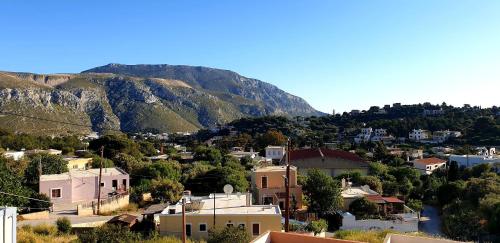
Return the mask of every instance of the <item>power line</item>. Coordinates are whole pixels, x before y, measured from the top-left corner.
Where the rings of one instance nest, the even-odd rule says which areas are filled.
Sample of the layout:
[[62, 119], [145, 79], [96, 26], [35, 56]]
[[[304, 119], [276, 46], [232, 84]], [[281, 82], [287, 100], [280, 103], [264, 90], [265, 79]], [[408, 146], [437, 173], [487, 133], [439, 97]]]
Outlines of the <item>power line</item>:
[[33, 200], [38, 201], [52, 203], [49, 201], [44, 200], [28, 197], [19, 195], [5, 192], [0, 191], [1, 194], [5, 194], [7, 195], [19, 197], [24, 198], [31, 200]]

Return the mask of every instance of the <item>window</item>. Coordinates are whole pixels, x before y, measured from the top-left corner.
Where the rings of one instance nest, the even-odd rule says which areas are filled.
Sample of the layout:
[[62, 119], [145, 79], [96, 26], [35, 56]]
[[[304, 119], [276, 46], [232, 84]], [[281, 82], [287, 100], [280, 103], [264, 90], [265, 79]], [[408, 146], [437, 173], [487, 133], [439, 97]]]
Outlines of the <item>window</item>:
[[192, 233], [192, 229], [191, 224], [186, 224], [186, 235], [189, 237], [191, 237]]
[[285, 202], [283, 201], [279, 201], [279, 206], [281, 210], [285, 210]]
[[235, 226], [231, 223], [227, 223], [226, 226], [228, 227], [232, 227]]
[[78, 167], [78, 165], [73, 165], [72, 167], [73, 169], [77, 169]]
[[103, 187], [105, 187], [105, 183], [103, 182], [101, 182], [100, 186]]
[[58, 188], [56, 189], [51, 189], [51, 198], [60, 198], [62, 197], [61, 194], [62, 189]]
[[263, 204], [266, 205], [273, 204], [273, 197], [265, 196], [263, 198]]
[[252, 233], [255, 237], [255, 235], [260, 235], [260, 224], [258, 223], [252, 223]]
[[262, 177], [261, 178], [261, 187], [263, 188], [267, 188], [268, 186], [267, 180], [268, 178], [264, 176]]
[[127, 186], [127, 179], [123, 179], [122, 182], [123, 189], [126, 190]]
[[112, 180], [112, 188], [113, 190], [117, 190], [118, 188], [117, 189], [118, 185], [118, 180]]
[[245, 229], [245, 223], [241, 223], [237, 226], [241, 229]]
[[169, 211], [169, 214], [175, 214], [176, 212], [176, 210], [174, 209], [169, 209], [168, 213]]
[[207, 224], [203, 223], [200, 223], [199, 226], [199, 232], [206, 232], [207, 230]]

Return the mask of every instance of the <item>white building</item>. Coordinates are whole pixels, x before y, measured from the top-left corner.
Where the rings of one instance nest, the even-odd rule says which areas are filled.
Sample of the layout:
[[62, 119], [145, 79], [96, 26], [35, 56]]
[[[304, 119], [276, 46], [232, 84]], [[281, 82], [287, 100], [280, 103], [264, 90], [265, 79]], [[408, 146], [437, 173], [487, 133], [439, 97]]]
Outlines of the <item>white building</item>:
[[461, 137], [461, 132], [457, 131], [443, 130], [445, 131], [435, 131], [432, 135], [433, 142], [434, 141], [438, 143], [442, 143], [446, 141], [451, 138]]
[[3, 154], [4, 157], [7, 158], [11, 158], [16, 161], [17, 161], [23, 158], [25, 154], [25, 151], [5, 151]]
[[361, 131], [354, 139], [356, 143], [366, 142], [370, 141], [371, 135], [372, 137], [373, 129], [370, 127], [366, 128], [362, 128]]
[[17, 230], [16, 226], [17, 222], [17, 208], [15, 207], [2, 207], [4, 208], [0, 208], [0, 240], [5, 243], [16, 243], [16, 234]]
[[435, 170], [446, 166], [446, 161], [438, 158], [432, 157], [431, 158], [419, 159], [414, 160], [413, 163], [414, 167], [419, 170], [422, 174], [426, 174], [429, 175]]
[[281, 160], [284, 156], [286, 152], [285, 151], [285, 147], [281, 146], [267, 146], [265, 149], [265, 153], [266, 153], [265, 157], [274, 160]]
[[430, 134], [427, 130], [417, 129], [413, 129], [413, 131], [409, 133], [409, 139], [413, 141], [419, 141], [429, 139]]
[[499, 168], [500, 166], [500, 157], [496, 156], [480, 155], [450, 155], [449, 160], [450, 162], [454, 161], [457, 162], [458, 166], [472, 167], [476, 165], [481, 164], [487, 163], [491, 164], [495, 167]]

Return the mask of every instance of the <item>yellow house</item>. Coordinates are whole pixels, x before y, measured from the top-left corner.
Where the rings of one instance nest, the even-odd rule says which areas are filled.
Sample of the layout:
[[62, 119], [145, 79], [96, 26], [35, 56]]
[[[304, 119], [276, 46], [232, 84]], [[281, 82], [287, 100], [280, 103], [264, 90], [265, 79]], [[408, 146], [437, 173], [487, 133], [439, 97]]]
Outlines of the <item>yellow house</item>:
[[[257, 203], [265, 205], [270, 204], [279, 205], [282, 210], [284, 210], [286, 195], [285, 179], [286, 175], [286, 166], [268, 166], [264, 167], [253, 168], [251, 176], [252, 186]], [[295, 198], [296, 202], [296, 206], [298, 209], [302, 208], [302, 190], [301, 186], [297, 184], [297, 168], [294, 166], [290, 166], [290, 199]]]
[[[273, 205], [251, 205], [251, 194], [211, 194], [207, 197], [197, 197], [185, 196], [186, 201], [186, 233], [188, 237], [195, 239], [207, 239], [209, 230], [215, 226], [216, 228], [231, 227], [243, 227], [252, 237], [256, 237], [267, 231], [281, 231], [282, 227], [281, 222], [281, 215], [279, 206]], [[159, 228], [160, 235], [174, 235], [180, 237], [182, 236], [182, 206], [179, 202], [178, 204], [166, 207], [159, 216], [160, 221]]]
[[72, 157], [63, 158], [68, 162], [68, 169], [88, 169], [90, 166], [91, 161], [92, 163], [92, 158], [86, 158]]

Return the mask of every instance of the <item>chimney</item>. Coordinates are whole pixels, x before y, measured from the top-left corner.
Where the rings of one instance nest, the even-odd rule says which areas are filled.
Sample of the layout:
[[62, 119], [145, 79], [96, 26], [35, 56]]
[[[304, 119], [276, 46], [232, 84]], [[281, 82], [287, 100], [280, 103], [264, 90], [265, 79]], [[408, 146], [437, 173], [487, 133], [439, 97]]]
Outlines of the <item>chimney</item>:
[[246, 205], [247, 207], [252, 206], [252, 196], [250, 192], [247, 192], [246, 195]]

